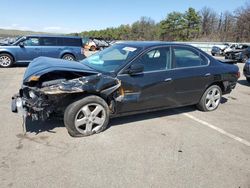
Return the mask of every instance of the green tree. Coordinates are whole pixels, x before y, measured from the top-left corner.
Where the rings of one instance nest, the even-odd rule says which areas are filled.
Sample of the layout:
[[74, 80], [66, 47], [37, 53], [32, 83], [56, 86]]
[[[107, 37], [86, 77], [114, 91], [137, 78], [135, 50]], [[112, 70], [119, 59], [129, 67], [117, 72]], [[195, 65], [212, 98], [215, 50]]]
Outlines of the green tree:
[[141, 17], [141, 19], [140, 20], [133, 23], [131, 29], [131, 33], [132, 37], [130, 37], [134, 40], [156, 40], [157, 37], [156, 32], [156, 26], [155, 21], [148, 17]]
[[166, 19], [162, 20], [160, 23], [160, 38], [163, 40], [184, 40], [185, 34], [184, 36], [185, 22], [184, 16], [182, 13], [178, 12], [172, 12], [167, 15]]
[[185, 40], [190, 40], [198, 37], [199, 35], [200, 30], [201, 26], [201, 17], [198, 12], [196, 12], [194, 8], [189, 8], [185, 13], [183, 16], [185, 21], [185, 33], [186, 35]]

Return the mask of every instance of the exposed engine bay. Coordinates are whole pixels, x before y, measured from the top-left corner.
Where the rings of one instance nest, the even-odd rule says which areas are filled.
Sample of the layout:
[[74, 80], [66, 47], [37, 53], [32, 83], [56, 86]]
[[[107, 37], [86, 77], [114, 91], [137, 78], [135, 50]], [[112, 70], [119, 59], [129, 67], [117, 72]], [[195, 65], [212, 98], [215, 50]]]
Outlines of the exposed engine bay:
[[[23, 115], [32, 117], [32, 120], [37, 120], [39, 119], [44, 120], [48, 118], [52, 113], [63, 113], [64, 109], [71, 103], [76, 100], [82, 98], [87, 95], [92, 94], [100, 96], [106, 100], [109, 104], [111, 113], [115, 111], [115, 101], [119, 101], [121, 98], [121, 93], [122, 93], [119, 89], [121, 85], [120, 81], [116, 78], [104, 74], [91, 71], [77, 70], [61, 70], [57, 66], [54, 70], [48, 67], [47, 72], [44, 68], [41, 74], [41, 72], [34, 74], [29, 74], [29, 76], [24, 76], [23, 84], [18, 94], [14, 95], [12, 98], [12, 112], [21, 112]], [[34, 61], [31, 67], [28, 67], [26, 74], [27, 75], [27, 71], [34, 66]]]

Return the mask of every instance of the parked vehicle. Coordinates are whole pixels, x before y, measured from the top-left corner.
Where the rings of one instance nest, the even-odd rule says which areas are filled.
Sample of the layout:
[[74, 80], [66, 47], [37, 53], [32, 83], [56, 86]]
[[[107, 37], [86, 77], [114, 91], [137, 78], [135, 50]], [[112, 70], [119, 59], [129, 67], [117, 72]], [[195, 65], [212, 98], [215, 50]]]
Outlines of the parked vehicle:
[[239, 54], [234, 54], [236, 55], [236, 59], [239, 59], [241, 62], [246, 63], [250, 57], [250, 47], [249, 45], [246, 49]]
[[178, 107], [190, 105], [196, 105], [201, 111], [212, 111], [218, 108], [223, 94], [229, 93], [235, 88], [239, 73], [238, 67], [234, 65], [225, 64], [215, 59], [206, 53], [193, 46], [181, 44], [158, 42], [126, 42], [116, 44], [87, 58], [80, 62], [72, 62], [56, 59], [40, 57], [34, 60], [28, 67], [24, 75], [23, 85], [18, 94], [12, 97], [12, 111], [22, 113], [35, 119], [44, 119], [55, 113], [60, 113], [64, 115], [64, 123], [70, 135], [75, 136], [85, 136], [100, 132], [106, 129], [110, 117], [139, 113], [147, 111]]
[[81, 60], [85, 57], [81, 38], [79, 37], [62, 36], [46, 35], [31, 35], [22, 37], [14, 43], [7, 46], [0, 46], [0, 67], [11, 67], [14, 63], [19, 62], [29, 62], [36, 58], [40, 56], [44, 56], [48, 57], [59, 58], [70, 60]]
[[240, 62], [244, 62], [248, 59], [248, 55], [249, 47], [248, 45], [242, 45], [237, 48], [233, 50], [229, 51], [225, 53], [225, 59], [230, 59], [235, 60]]
[[102, 50], [110, 46], [111, 44], [109, 43], [113, 41], [110, 41], [103, 38], [89, 38], [85, 44], [84, 48], [89, 50], [91, 51]]
[[226, 43], [225, 44], [217, 45], [213, 46], [211, 51], [211, 55], [213, 56], [218, 55], [223, 55], [224, 54], [224, 50], [228, 48], [230, 45]]
[[211, 54], [212, 56], [221, 55], [223, 54], [223, 52], [221, 48], [217, 46], [213, 46], [211, 52]]
[[247, 61], [246, 62], [243, 69], [243, 73], [246, 78], [246, 79], [250, 84], [250, 59]]

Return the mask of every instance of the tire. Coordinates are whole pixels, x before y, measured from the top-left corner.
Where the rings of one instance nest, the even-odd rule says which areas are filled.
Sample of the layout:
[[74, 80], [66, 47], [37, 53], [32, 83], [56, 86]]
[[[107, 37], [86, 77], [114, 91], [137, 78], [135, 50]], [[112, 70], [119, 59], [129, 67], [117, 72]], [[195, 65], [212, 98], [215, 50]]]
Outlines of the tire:
[[64, 54], [62, 57], [62, 59], [70, 61], [75, 61], [75, 57], [71, 54]]
[[249, 84], [250, 82], [250, 78], [246, 78], [246, 79], [248, 82]]
[[90, 51], [96, 51], [96, 47], [92, 45], [90, 48]]
[[109, 109], [107, 103], [101, 98], [97, 96], [91, 95], [92, 96], [87, 96], [80, 100], [74, 102], [67, 107], [64, 113], [64, 122], [66, 129], [67, 127], [68, 132], [72, 137], [76, 137], [89, 136], [104, 131], [107, 127], [109, 120]]
[[197, 108], [202, 111], [213, 111], [217, 109], [220, 104], [221, 99], [222, 95], [222, 93], [221, 88], [217, 85], [213, 85], [208, 88], [207, 89], [202, 96], [198, 104], [197, 103]]
[[12, 56], [6, 53], [1, 53], [0, 56], [0, 67], [4, 68], [8, 68], [13, 66], [14, 62], [14, 60]]
[[215, 56], [215, 54], [213, 53], [210, 55]]

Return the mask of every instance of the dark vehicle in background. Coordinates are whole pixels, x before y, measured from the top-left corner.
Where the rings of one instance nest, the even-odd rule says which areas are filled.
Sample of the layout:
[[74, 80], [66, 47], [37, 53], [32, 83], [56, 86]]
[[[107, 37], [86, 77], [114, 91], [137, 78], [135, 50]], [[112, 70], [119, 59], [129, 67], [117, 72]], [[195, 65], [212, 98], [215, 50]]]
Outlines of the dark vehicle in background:
[[25, 72], [22, 87], [17, 95], [13, 96], [12, 101], [12, 111], [22, 113], [24, 117], [28, 116], [35, 120], [40, 119], [45, 119], [54, 114], [62, 114], [64, 117], [64, 123], [70, 135], [75, 136], [86, 136], [101, 132], [108, 126], [109, 118], [117, 116], [126, 115], [168, 108], [172, 108], [190, 105], [196, 105], [199, 110], [206, 111], [213, 111], [219, 106], [223, 94], [229, 93], [235, 88], [239, 75], [239, 70], [237, 66], [233, 65], [225, 64], [215, 59], [206, 53], [193, 46], [175, 43], [153, 42], [126, 42], [116, 44], [87, 58], [80, 62], [72, 62], [43, 57], [35, 59], [29, 66]]
[[213, 46], [211, 52], [211, 54], [212, 56], [221, 55], [223, 54], [223, 52], [221, 48], [217, 46]]
[[63, 36], [45, 35], [31, 35], [22, 37], [12, 44], [3, 46], [0, 46], [0, 67], [11, 67], [14, 63], [19, 62], [29, 62], [38, 57], [43, 56], [56, 58], [60, 58], [68, 60], [81, 60], [85, 58], [83, 49], [82, 40], [80, 37]]
[[233, 50], [229, 51], [225, 53], [225, 59], [229, 59], [238, 61], [239, 62], [244, 62], [244, 64], [249, 57], [250, 57], [249, 54], [248, 55], [250, 49], [248, 45], [241, 45], [241, 46]]
[[246, 49], [238, 54], [235, 54], [235, 59], [236, 59], [244, 63], [246, 63], [250, 57], [250, 47], [249, 45]]
[[250, 59], [247, 61], [246, 62], [243, 69], [243, 73], [246, 78], [246, 79], [250, 84]]

